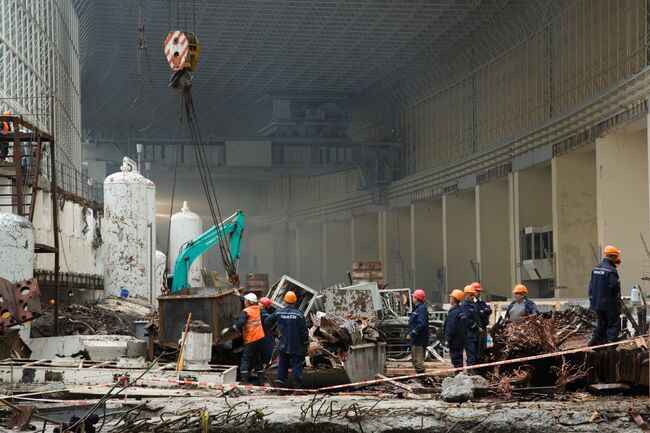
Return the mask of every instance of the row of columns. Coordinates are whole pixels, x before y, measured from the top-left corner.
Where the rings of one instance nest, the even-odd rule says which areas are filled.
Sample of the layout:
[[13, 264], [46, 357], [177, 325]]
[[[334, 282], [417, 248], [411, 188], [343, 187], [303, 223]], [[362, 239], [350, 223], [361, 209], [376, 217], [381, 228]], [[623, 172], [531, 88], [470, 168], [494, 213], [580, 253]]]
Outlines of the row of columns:
[[[531, 280], [528, 284], [532, 296], [555, 296], [559, 298], [586, 298], [591, 267], [599, 260], [603, 245], [612, 244], [623, 250], [622, 280], [624, 295], [650, 272], [650, 257], [643, 248], [642, 237], [650, 242], [648, 231], [650, 215], [648, 176], [648, 134], [645, 119], [615, 131], [576, 151], [520, 169], [502, 178], [444, 195], [440, 198], [418, 201], [408, 206], [380, 210], [375, 213], [319, 223], [300, 224], [283, 232], [255, 234], [256, 237], [271, 236], [267, 241], [256, 240], [254, 254], [266, 257], [267, 263], [258, 263], [260, 271], [273, 269], [274, 278], [287, 273], [316, 288], [345, 282], [353, 261], [379, 260], [383, 263], [385, 278], [390, 287], [424, 288], [432, 299], [442, 301], [449, 289], [462, 287], [469, 282], [479, 279], [491, 294], [509, 296], [512, 286], [521, 281], [526, 272], [522, 268], [523, 258], [522, 231], [527, 227], [552, 226], [552, 236], [545, 245], [552, 257], [554, 284], [548, 287]], [[285, 250], [278, 250], [274, 235], [287, 240]], [[288, 251], [283, 263], [280, 251]], [[273, 251], [262, 251], [274, 245]]]

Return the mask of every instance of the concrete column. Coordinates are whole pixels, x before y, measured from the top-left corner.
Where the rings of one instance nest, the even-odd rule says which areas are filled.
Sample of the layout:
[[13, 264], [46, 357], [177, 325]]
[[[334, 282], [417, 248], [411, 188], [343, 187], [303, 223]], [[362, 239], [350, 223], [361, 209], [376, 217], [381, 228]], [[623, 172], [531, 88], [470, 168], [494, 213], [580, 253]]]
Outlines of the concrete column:
[[351, 233], [351, 221], [330, 221], [323, 224], [324, 230], [324, 261], [325, 261], [323, 282], [325, 287], [339, 283], [348, 284], [347, 272], [351, 270], [351, 249], [350, 245]]
[[438, 303], [443, 299], [441, 294], [445, 292], [443, 282], [439, 282], [438, 275], [443, 266], [442, 200], [425, 200], [411, 204], [411, 263], [413, 267], [414, 281], [413, 287], [425, 289], [428, 299]]
[[379, 219], [377, 215], [372, 215], [356, 216], [351, 219], [351, 247], [352, 261], [375, 261], [379, 260], [379, 238], [378, 234], [379, 226]]
[[574, 152], [552, 159], [553, 213], [553, 237], [555, 249], [556, 277], [556, 297], [562, 298], [575, 297], [586, 297], [590, 275], [590, 269], [599, 259], [596, 190], [596, 153], [593, 146], [586, 151]]
[[650, 236], [648, 232], [649, 213], [648, 186], [648, 145], [647, 128], [633, 133], [629, 129], [611, 133], [604, 137], [596, 140], [597, 196], [597, 217], [599, 250], [606, 245], [614, 245], [623, 251], [623, 262], [619, 270], [623, 295], [629, 295], [631, 286], [640, 282], [641, 277], [645, 276], [650, 261], [641, 244], [640, 233], [650, 245]]
[[485, 291], [491, 294], [509, 296], [511, 291], [511, 277], [510, 273], [511, 259], [509, 204], [509, 184], [507, 179], [498, 179], [475, 187], [477, 247], [476, 255], [480, 268], [480, 279]]
[[323, 237], [323, 229], [322, 224], [304, 224], [298, 226], [296, 230], [296, 261], [297, 279], [303, 282], [309, 286], [317, 289], [322, 288], [323, 264], [323, 247], [322, 243]]
[[476, 253], [477, 249], [476, 228], [475, 192], [471, 191], [459, 191], [443, 196], [443, 221], [444, 243], [444, 264], [446, 271], [446, 277], [447, 289], [456, 288], [462, 288], [476, 278], [471, 263], [477, 261]]
[[552, 226], [553, 221], [552, 202], [552, 187], [551, 164], [530, 167], [515, 173], [514, 172], [512, 188], [512, 203], [514, 208], [512, 234], [515, 246], [515, 280], [513, 284], [524, 282], [528, 287], [530, 297], [537, 297], [544, 296], [549, 297], [553, 296], [541, 282], [533, 280], [523, 280], [520, 263], [522, 262], [521, 251], [522, 230], [526, 227], [533, 226]]

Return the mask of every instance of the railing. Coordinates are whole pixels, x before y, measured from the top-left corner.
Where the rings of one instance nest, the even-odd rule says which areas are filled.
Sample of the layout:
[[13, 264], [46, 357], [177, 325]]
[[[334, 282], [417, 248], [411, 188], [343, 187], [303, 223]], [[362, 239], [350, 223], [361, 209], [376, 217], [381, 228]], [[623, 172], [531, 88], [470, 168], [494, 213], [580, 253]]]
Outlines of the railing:
[[[103, 203], [103, 188], [102, 184], [97, 182], [92, 178], [85, 175], [67, 162], [57, 158], [56, 165], [57, 184], [61, 190], [81, 198], [99, 203]], [[49, 153], [43, 154], [41, 169], [43, 173], [51, 180], [51, 166]]]

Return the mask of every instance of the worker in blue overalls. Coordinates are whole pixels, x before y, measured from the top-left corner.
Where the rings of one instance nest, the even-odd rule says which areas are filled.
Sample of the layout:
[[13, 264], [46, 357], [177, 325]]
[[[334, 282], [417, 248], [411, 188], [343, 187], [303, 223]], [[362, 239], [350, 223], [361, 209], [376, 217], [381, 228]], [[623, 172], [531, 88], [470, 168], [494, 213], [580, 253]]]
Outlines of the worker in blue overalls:
[[270, 316], [271, 312], [272, 302], [268, 297], [263, 297], [260, 299], [261, 311], [261, 315], [265, 337], [262, 344], [262, 365], [265, 366], [271, 362], [274, 349], [275, 351], [276, 342], [273, 328], [265, 324], [266, 319]]
[[470, 284], [464, 287], [464, 301], [461, 303], [460, 308], [463, 318], [465, 337], [464, 347], [466, 356], [466, 364], [469, 366], [474, 365], [478, 363], [477, 354], [479, 337], [483, 332], [481, 328], [479, 315], [474, 302], [475, 290]]
[[450, 356], [452, 363], [455, 368], [463, 367], [463, 355], [465, 334], [460, 306], [460, 302], [464, 301], [464, 296], [463, 291], [456, 289], [451, 292], [450, 297], [451, 308], [448, 312], [443, 328], [444, 337], [449, 349]]
[[479, 315], [480, 325], [483, 331], [478, 340], [477, 357], [480, 361], [483, 357], [487, 347], [487, 329], [492, 311], [489, 305], [485, 301], [481, 299], [482, 291], [481, 283], [475, 282], [470, 285], [474, 288], [476, 293], [475, 298], [475, 306]]
[[273, 327], [275, 324], [280, 334], [280, 340], [278, 344], [279, 359], [278, 363], [277, 372], [276, 385], [280, 387], [286, 387], [286, 382], [288, 378], [288, 370], [290, 364], [292, 371], [293, 386], [296, 390], [302, 388], [303, 368], [304, 358], [309, 345], [309, 336], [305, 318], [302, 312], [296, 307], [297, 297], [294, 292], [288, 291], [284, 297], [285, 307], [277, 310], [266, 319], [263, 323], [268, 327]]
[[[621, 327], [620, 319], [621, 303], [621, 292], [620, 279], [617, 268], [622, 262], [621, 253], [615, 246], [606, 246], [603, 252], [605, 257], [599, 265], [593, 268], [589, 285], [589, 292], [590, 308], [596, 312], [597, 316], [596, 326], [593, 331], [593, 335], [588, 344], [592, 346], [604, 343], [615, 342], [618, 340]], [[610, 346], [610, 350], [614, 350], [616, 346]]]

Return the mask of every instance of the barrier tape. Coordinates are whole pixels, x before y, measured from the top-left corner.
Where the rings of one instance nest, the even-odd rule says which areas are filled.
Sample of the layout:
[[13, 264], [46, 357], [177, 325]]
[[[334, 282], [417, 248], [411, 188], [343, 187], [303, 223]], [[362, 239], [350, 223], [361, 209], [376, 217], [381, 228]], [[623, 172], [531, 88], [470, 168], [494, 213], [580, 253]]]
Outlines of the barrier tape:
[[391, 378], [370, 380], [355, 383], [323, 387], [318, 389], [319, 392], [328, 391], [363, 385], [362, 386], [376, 384], [393, 380], [393, 381], [424, 377], [428, 377], [444, 373], [451, 373], [488, 367], [512, 364], [566, 355], [576, 353], [629, 343], [640, 340], [644, 342], [647, 335], [639, 336], [632, 339], [592, 346], [587, 346], [579, 348], [531, 356], [467, 366], [454, 368], [450, 368], [432, 371], [433, 372], [418, 373], [410, 375], [399, 376]]
[[154, 378], [140, 378], [139, 381], [173, 383], [183, 385], [205, 386], [220, 389], [242, 389], [254, 391], [276, 391], [312, 393], [317, 393], [337, 390], [354, 387], [371, 385], [394, 381], [404, 380], [425, 377], [430, 377], [441, 374], [458, 372], [489, 367], [512, 364], [567, 355], [582, 352], [639, 341], [644, 342], [648, 335], [642, 335], [631, 339], [592, 346], [588, 346], [561, 351], [531, 356], [454, 368], [449, 368], [420, 373], [363, 381], [352, 383], [330, 386], [313, 389], [299, 389], [280, 387], [249, 385], [237, 383], [228, 384], [220, 383], [211, 383], [207, 381], [178, 380], [174, 379]]

